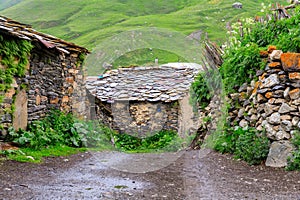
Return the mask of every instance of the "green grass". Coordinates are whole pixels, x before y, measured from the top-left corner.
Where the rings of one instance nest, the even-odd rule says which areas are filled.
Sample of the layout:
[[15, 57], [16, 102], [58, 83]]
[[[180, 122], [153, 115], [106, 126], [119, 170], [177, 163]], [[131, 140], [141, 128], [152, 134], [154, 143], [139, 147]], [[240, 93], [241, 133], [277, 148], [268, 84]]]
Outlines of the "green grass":
[[186, 60], [182, 57], [170, 52], [159, 49], [140, 49], [138, 50], [129, 52], [129, 53], [123, 55], [116, 60], [115, 60], [113, 64], [114, 68], [124, 67], [132, 65], [133, 66], [141, 66], [139, 65], [153, 66], [155, 58], [158, 58], [160, 64], [161, 63], [166, 63], [171, 60], [177, 61], [180, 62], [186, 62]]
[[[24, 23], [32, 24], [34, 28], [40, 31], [45, 32], [86, 47], [91, 50], [109, 38], [125, 31], [143, 28], [155, 27], [168, 29], [173, 31], [177, 31], [185, 35], [189, 35], [193, 32], [200, 30], [207, 33], [210, 38], [220, 44], [226, 41], [226, 29], [225, 27], [227, 22], [234, 22], [243, 17], [252, 17], [259, 13], [262, 1], [266, 4], [274, 1], [262, 0], [256, 0], [252, 1], [244, 0], [239, 1], [243, 4], [243, 9], [234, 9], [231, 4], [236, 1], [230, 0], [158, 0], [154, 1], [136, 0], [79, 0], [74, 1], [46, 0], [41, 1], [35, 0], [24, 0], [19, 3], [7, 9], [0, 11], [0, 15], [4, 15]], [[151, 57], [148, 57], [140, 62], [135, 61], [148, 54], [140, 56], [134, 57], [136, 52], [126, 56], [134, 58], [131, 60], [118, 61], [117, 63], [121, 65], [131, 65], [143, 63], [147, 63]], [[172, 56], [168, 59], [163, 59], [167, 62], [178, 62], [177, 56]], [[101, 65], [98, 70], [92, 70], [95, 75], [101, 71]], [[159, 57], [169, 57], [167, 53], [162, 53]], [[286, 4], [286, 0], [279, 0], [275, 2]]]
[[18, 150], [9, 150], [0, 152], [1, 153], [7, 156], [8, 159], [13, 160], [20, 162], [29, 162], [38, 163], [42, 162], [42, 158], [45, 157], [53, 157], [66, 156], [83, 152], [87, 151], [87, 148], [76, 148], [70, 147], [63, 145], [59, 145], [57, 146], [53, 146], [46, 148], [42, 148], [39, 150], [37, 150], [29, 148], [21, 148]]
[[0, 10], [3, 10], [12, 6], [21, 2], [23, 0], [1, 0], [0, 3]]
[[[239, 17], [253, 16], [261, 10], [261, 2], [269, 3], [274, 1], [265, 1], [261, 0], [251, 1], [242, 0], [243, 5], [243, 9], [234, 9], [230, 6], [236, 1], [228, 0], [163, 0], [152, 1], [136, 0], [90, 0], [72, 1], [50, 0], [36, 1], [38, 0], [24, 0], [16, 5], [0, 12], [1, 14], [32, 25], [37, 29], [77, 43], [86, 47], [92, 48], [104, 39], [114, 34], [128, 30], [143, 27], [156, 27], [167, 28], [189, 34], [197, 30], [202, 30], [209, 33], [210, 37], [214, 40], [224, 41], [225, 27], [225, 23], [229, 21], [236, 21]], [[279, 0], [280, 3], [286, 3], [286, 0]], [[222, 19], [226, 20], [223, 23]]]

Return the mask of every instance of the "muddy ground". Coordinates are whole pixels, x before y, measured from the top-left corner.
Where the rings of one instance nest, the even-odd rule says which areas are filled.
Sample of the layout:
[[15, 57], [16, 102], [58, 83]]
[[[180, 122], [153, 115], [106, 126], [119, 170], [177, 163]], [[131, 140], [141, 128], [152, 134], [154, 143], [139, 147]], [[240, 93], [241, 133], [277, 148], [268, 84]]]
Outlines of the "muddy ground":
[[195, 200], [200, 199], [269, 199], [300, 199], [300, 172], [288, 172], [283, 169], [276, 169], [263, 166], [249, 166], [245, 163], [235, 160], [229, 155], [224, 155], [208, 150], [186, 151], [173, 157], [168, 154], [157, 155], [125, 154], [115, 152], [83, 153], [67, 157], [47, 158], [42, 164], [20, 163], [13, 161], [5, 161], [0, 163], [0, 199], [118, 199], [122, 200], [129, 199], [168, 199], [172, 200], [181, 199]]

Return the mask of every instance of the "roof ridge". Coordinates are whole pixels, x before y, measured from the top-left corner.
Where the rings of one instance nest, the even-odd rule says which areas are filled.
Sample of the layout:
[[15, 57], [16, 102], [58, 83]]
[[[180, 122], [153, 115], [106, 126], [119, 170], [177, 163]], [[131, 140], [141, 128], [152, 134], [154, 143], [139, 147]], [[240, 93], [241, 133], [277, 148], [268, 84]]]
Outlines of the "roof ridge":
[[11, 19], [4, 16], [0, 15], [0, 31], [6, 32], [12, 35], [22, 39], [29, 40], [37, 41], [43, 44], [45, 47], [50, 48], [55, 48], [60, 51], [66, 53], [70, 53], [70, 51], [74, 51], [78, 52], [89, 53], [88, 49], [85, 48], [75, 44], [76, 43], [69, 42], [49, 34], [43, 33], [33, 29], [31, 25], [25, 24]]

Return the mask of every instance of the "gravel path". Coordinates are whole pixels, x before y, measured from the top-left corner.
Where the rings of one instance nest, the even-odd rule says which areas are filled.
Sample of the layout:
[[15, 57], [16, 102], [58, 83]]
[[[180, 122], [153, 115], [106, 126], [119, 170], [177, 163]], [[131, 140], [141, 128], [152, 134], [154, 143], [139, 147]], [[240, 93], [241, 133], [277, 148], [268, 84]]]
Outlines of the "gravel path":
[[67, 157], [47, 158], [43, 164], [20, 163], [12, 161], [7, 161], [0, 163], [0, 199], [108, 199], [137, 199], [168, 199], [172, 200], [181, 199], [195, 200], [202, 199], [300, 199], [300, 172], [287, 172], [282, 169], [276, 169], [263, 166], [248, 166], [246, 163], [234, 160], [228, 155], [222, 155], [210, 150], [201, 150], [199, 151], [187, 151], [175, 154], [168, 153], [162, 154], [127, 154], [116, 152], [83, 153]]

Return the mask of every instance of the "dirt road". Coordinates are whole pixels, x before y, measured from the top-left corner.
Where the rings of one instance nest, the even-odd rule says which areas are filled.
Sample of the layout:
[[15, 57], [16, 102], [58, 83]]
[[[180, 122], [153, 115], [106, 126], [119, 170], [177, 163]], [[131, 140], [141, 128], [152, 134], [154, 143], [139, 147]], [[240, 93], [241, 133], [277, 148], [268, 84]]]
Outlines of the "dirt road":
[[147, 155], [141, 154], [125, 154], [116, 152], [84, 153], [73, 155], [69, 157], [47, 158], [43, 164], [20, 163], [12, 161], [7, 161], [0, 163], [0, 199], [103, 199], [107, 200], [114, 199], [159, 199], [173, 200], [182, 199], [194, 200], [202, 199], [300, 199], [300, 172], [287, 172], [282, 169], [277, 169], [260, 166], [249, 166], [245, 163], [234, 160], [228, 155], [222, 155], [210, 150], [201, 150], [199, 151], [186, 151], [181, 154], [151, 154]]

